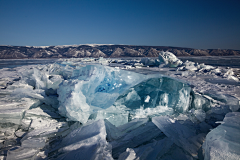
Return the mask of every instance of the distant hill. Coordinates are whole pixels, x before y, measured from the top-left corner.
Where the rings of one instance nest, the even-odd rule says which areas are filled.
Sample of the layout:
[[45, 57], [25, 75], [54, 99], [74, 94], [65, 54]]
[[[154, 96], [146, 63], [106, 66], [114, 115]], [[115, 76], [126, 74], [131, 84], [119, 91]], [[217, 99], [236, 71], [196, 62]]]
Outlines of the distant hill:
[[144, 46], [122, 45], [66, 45], [64, 46], [42, 46], [37, 47], [31, 46], [0, 46], [0, 59], [14, 59], [37, 58], [71, 58], [94, 57], [106, 57], [104, 58], [111, 57], [157, 57], [160, 51], [169, 51], [173, 53], [177, 56], [233, 56], [237, 55], [240, 56], [240, 50], [220, 49], [206, 49], [208, 50], [203, 49], [183, 48], [179, 47], [159, 46]]

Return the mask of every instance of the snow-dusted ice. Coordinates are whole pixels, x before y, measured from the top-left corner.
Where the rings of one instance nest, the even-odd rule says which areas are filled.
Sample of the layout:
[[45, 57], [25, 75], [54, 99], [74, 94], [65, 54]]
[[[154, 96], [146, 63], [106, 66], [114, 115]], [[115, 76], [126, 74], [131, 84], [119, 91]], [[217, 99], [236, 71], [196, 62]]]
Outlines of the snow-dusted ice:
[[61, 59], [52, 64], [40, 65], [29, 65], [18, 67], [0, 69], [0, 159], [69, 159], [127, 159], [131, 160], [136, 159], [187, 159], [191, 160], [202, 159], [240, 159], [240, 130], [239, 126], [240, 118], [240, 89], [239, 74], [236, 69], [206, 65], [189, 61], [183, 62], [169, 52], [160, 52], [158, 59], [146, 58], [119, 59], [91, 58]]

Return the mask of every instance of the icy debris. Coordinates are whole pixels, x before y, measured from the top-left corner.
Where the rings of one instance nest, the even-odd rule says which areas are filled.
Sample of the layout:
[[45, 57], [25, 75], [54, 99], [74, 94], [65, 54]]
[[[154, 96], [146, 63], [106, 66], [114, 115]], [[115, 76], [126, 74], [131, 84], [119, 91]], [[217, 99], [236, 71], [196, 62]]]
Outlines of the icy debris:
[[104, 57], [100, 57], [98, 60], [99, 63], [103, 65], [108, 65], [109, 63], [109, 61], [108, 60], [103, 58]]
[[219, 70], [217, 69], [215, 69], [215, 67], [208, 65], [203, 64], [205, 63], [200, 64], [190, 61], [186, 60], [188, 61], [186, 61], [181, 65], [183, 66], [179, 66], [177, 70], [180, 71], [188, 71], [195, 72], [197, 71], [206, 73], [204, 72], [210, 72], [214, 73], [219, 74]]
[[205, 152], [204, 157], [204, 159], [208, 160], [211, 159], [217, 159], [221, 160], [228, 159], [235, 160], [240, 159], [240, 149], [239, 151], [240, 145], [240, 113], [238, 112], [227, 113], [224, 119], [222, 124], [208, 133], [205, 141], [203, 145], [203, 148]]
[[233, 81], [239, 82], [239, 80], [236, 76], [235, 78], [235, 75], [232, 69], [228, 69], [226, 73], [224, 73], [223, 77], [228, 79], [231, 80], [235, 80]]
[[145, 65], [146, 66], [151, 66], [154, 67], [152, 66], [157, 66], [157, 67], [161, 64], [159, 59], [154, 59], [156, 60], [149, 58], [142, 58], [140, 62], [141, 63]]
[[159, 57], [160, 63], [163, 63], [169, 66], [170, 67], [177, 67], [182, 64], [182, 61], [177, 58], [173, 53], [169, 52], [166, 52], [162, 51], [159, 53]]
[[231, 96], [227, 94], [223, 93], [225, 94], [220, 94], [213, 91], [209, 91], [209, 92], [205, 94], [207, 94], [212, 98], [218, 101], [224, 103], [222, 104], [228, 105], [230, 109], [234, 112], [238, 110], [240, 108], [239, 99], [233, 96]]
[[183, 63], [183, 66], [178, 68], [178, 70], [187, 71], [185, 70], [194, 71], [198, 70], [198, 68], [197, 64], [196, 64], [193, 62], [187, 60], [187, 61]]
[[[36, 106], [31, 109], [26, 111], [24, 115], [20, 125], [16, 128], [20, 129], [15, 133], [16, 136], [21, 138], [21, 146], [18, 146], [8, 151], [7, 155], [7, 159], [24, 159], [31, 158], [35, 159], [37, 155], [41, 157], [43, 157], [47, 155], [39, 154], [38, 154], [40, 150], [41, 150], [48, 145], [47, 141], [51, 138], [57, 136], [61, 136], [63, 132], [64, 132], [69, 129], [68, 123], [64, 121], [62, 122], [57, 121], [61, 119], [61, 117], [55, 113], [54, 115], [54, 109], [49, 106], [45, 105], [40, 105], [42, 106], [36, 108]], [[51, 118], [53, 117], [58, 118], [58, 120], [54, 119]]]

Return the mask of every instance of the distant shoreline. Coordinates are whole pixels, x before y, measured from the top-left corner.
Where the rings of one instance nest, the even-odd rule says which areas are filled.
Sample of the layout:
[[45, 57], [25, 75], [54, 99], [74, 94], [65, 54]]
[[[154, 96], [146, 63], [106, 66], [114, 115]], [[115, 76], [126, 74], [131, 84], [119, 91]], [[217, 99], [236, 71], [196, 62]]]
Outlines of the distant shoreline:
[[161, 51], [167, 51], [171, 52], [178, 57], [185, 57], [204, 56], [202, 57], [209, 56], [240, 56], [240, 50], [222, 49], [197, 49], [176, 47], [162, 46], [144, 46], [122, 45], [68, 45], [66, 46], [48, 46], [40, 47], [42, 46], [37, 47], [21, 46], [0, 46], [0, 59], [47, 59], [70, 58], [97, 58], [101, 57], [108, 58], [136, 57], [157, 57]]

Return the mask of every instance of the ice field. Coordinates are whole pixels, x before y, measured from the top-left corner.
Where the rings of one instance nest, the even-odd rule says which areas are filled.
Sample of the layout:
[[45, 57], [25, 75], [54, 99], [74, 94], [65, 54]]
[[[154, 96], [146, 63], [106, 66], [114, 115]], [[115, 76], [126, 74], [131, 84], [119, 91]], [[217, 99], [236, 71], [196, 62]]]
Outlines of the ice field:
[[169, 52], [161, 52], [158, 58], [134, 58], [128, 59], [106, 58], [81, 58], [59, 59], [47, 64], [32, 64], [0, 69], [0, 159], [13, 160], [26, 159], [37, 160], [48, 159], [53, 160], [57, 159], [68, 160], [73, 159], [86, 160], [90, 159], [147, 160], [198, 160], [240, 160], [240, 69], [222, 66], [200, 64], [190, 61], [182, 61]]

